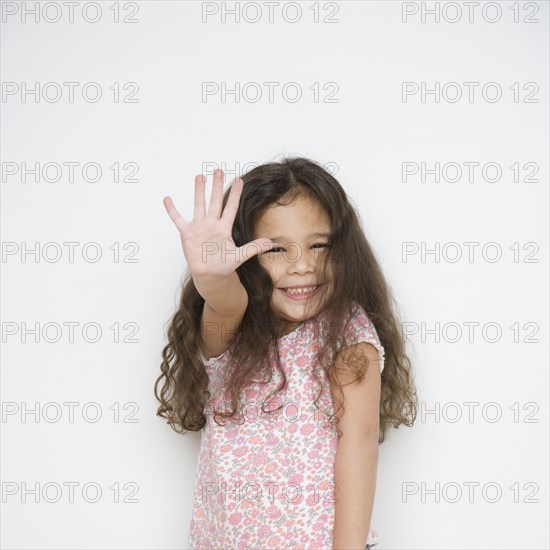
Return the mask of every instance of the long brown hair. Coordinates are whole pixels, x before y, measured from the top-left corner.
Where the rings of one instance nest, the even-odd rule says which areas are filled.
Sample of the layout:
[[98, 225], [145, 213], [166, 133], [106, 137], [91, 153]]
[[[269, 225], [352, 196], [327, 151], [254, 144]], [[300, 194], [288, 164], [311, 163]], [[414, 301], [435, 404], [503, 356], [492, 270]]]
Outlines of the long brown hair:
[[[336, 179], [318, 163], [306, 158], [286, 158], [281, 161], [259, 165], [240, 177], [244, 184], [232, 231], [232, 237], [237, 247], [254, 240], [254, 228], [267, 208], [275, 204], [287, 204], [299, 196], [311, 197], [325, 210], [332, 222], [328, 248], [323, 252], [322, 273], [326, 274], [329, 268], [334, 283], [332, 295], [324, 297], [323, 312], [330, 312], [329, 332], [318, 350], [318, 364], [342, 392], [334, 373], [334, 361], [338, 342], [349, 319], [349, 306], [354, 302], [362, 306], [375, 328], [385, 352], [385, 367], [381, 374], [380, 424], [379, 444], [385, 441], [387, 426], [413, 425], [417, 412], [417, 397], [411, 370], [411, 362], [407, 355], [393, 296], [377, 259], [363, 232], [360, 221], [344, 190]], [[162, 351], [161, 374], [155, 382], [155, 395], [160, 404], [157, 413], [178, 433], [201, 430], [206, 423], [205, 406], [211, 395], [208, 389], [209, 378], [201, 358], [201, 317], [205, 301], [194, 285], [191, 273], [187, 268], [183, 281], [179, 308], [171, 318], [167, 332], [168, 343]], [[229, 338], [228, 388], [231, 396], [231, 409], [223, 411], [213, 410], [214, 418], [233, 418], [239, 409], [242, 390], [261, 374], [271, 380], [273, 372], [269, 358], [274, 352], [275, 366], [283, 380], [272, 396], [286, 386], [286, 378], [282, 368], [276, 343], [281, 333], [282, 321], [277, 318], [270, 305], [273, 286], [270, 274], [263, 268], [257, 256], [253, 256], [235, 270], [249, 297], [248, 305], [238, 332]], [[353, 367], [357, 379], [361, 379], [368, 362], [364, 359]], [[223, 208], [227, 202], [230, 188], [223, 195]], [[339, 401], [333, 417], [344, 404]], [[314, 377], [322, 384], [317, 372], [313, 372]]]

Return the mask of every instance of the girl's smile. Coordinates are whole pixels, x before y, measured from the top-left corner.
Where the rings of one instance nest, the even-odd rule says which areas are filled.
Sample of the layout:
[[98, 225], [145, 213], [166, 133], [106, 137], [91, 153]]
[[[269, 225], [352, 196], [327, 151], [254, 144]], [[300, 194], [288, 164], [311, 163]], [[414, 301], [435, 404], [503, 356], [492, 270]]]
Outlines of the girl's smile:
[[285, 288], [278, 288], [286, 298], [299, 301], [308, 299], [317, 294], [317, 290], [322, 286], [320, 285], [303, 285]]

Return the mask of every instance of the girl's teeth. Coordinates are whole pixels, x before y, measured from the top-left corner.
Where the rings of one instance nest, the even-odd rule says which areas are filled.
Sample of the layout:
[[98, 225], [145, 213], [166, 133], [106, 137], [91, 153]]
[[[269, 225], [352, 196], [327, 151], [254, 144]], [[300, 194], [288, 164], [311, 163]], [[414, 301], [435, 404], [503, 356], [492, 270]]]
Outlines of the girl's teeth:
[[286, 292], [292, 294], [302, 294], [309, 293], [316, 289], [317, 287], [318, 286], [314, 286], [312, 287], [301, 289], [286, 289]]

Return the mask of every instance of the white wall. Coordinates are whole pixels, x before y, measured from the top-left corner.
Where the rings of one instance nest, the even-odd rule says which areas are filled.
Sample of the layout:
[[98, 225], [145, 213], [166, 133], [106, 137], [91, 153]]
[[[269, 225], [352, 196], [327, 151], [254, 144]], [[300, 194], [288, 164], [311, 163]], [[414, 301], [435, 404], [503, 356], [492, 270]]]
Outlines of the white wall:
[[[271, 23], [266, 3], [240, 3], [241, 21], [221, 10], [236, 3], [166, 2], [118, 3], [120, 22], [114, 23], [113, 2], [101, 2], [98, 21], [93, 3], [77, 5], [71, 24], [69, 9], [60, 2], [38, 3], [40, 22], [29, 12], [36, 4], [3, 2], [2, 47], [2, 404], [2, 546], [6, 548], [183, 548], [186, 544], [200, 434], [179, 436], [158, 418], [153, 394], [167, 322], [174, 309], [185, 265], [177, 232], [161, 203], [170, 194], [184, 217], [192, 218], [194, 175], [208, 175], [207, 198], [213, 169], [221, 165], [231, 180], [244, 167], [293, 155], [309, 156], [330, 166], [357, 207], [401, 308], [423, 408], [438, 414], [419, 414], [415, 427], [393, 430], [382, 446], [373, 523], [380, 537], [380, 549], [548, 548], [548, 2], [484, 2], [473, 6], [472, 22], [465, 3], [439, 2], [439, 22], [423, 11], [437, 8], [435, 2], [300, 2], [301, 17], [288, 2], [275, 6]], [[456, 182], [452, 163], [436, 182], [433, 174], [401, 176], [405, 162], [411, 171], [457, 162], [463, 173]], [[202, 95], [205, 82], [245, 89], [249, 95]], [[112, 166], [120, 162], [122, 179], [137, 165], [136, 182], [114, 182]], [[54, 164], [79, 163], [72, 182], [66, 166], [56, 182]], [[23, 162], [46, 172], [22, 181]], [[85, 163], [98, 163], [103, 173], [96, 183], [93, 169], [86, 175], [81, 170]], [[421, 86], [433, 89], [438, 82], [441, 94], [421, 97]], [[421, 247], [440, 247], [441, 256], [421, 255]], [[281, 88], [294, 81], [303, 93], [301, 100], [291, 103], [296, 87]], [[277, 83], [272, 103], [265, 82]], [[40, 96], [21, 94], [38, 83]], [[466, 242], [478, 243], [469, 262]], [[71, 103], [66, 82], [77, 82]], [[479, 163], [470, 182], [467, 163]], [[38, 243], [38, 256], [21, 253]], [[68, 242], [78, 243], [71, 262]], [[94, 505], [95, 487], [101, 487], [102, 495]], [[24, 332], [38, 323], [39, 335]], [[404, 82], [414, 93], [403, 98]], [[73, 339], [66, 323], [76, 322]], [[78, 483], [71, 499], [68, 482]], [[21, 413], [37, 406], [39, 415]], [[94, 325], [103, 331], [96, 343]]]

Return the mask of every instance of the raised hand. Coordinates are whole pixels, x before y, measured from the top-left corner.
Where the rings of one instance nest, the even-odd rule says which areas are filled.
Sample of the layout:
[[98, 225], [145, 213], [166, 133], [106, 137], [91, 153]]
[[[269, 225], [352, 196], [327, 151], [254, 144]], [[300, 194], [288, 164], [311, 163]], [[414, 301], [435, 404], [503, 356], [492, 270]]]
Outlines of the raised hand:
[[169, 215], [179, 232], [184, 255], [189, 269], [193, 277], [224, 276], [230, 274], [251, 257], [271, 249], [274, 245], [269, 239], [263, 238], [254, 240], [237, 248], [232, 238], [231, 232], [238, 208], [243, 185], [242, 179], [236, 179], [232, 182], [230, 194], [222, 214], [223, 188], [223, 172], [220, 168], [214, 172], [212, 192], [207, 214], [205, 208], [205, 193], [206, 179], [201, 173], [195, 177], [194, 212], [192, 221], [188, 222], [178, 213], [172, 200], [169, 196], [163, 198], [163, 203]]

